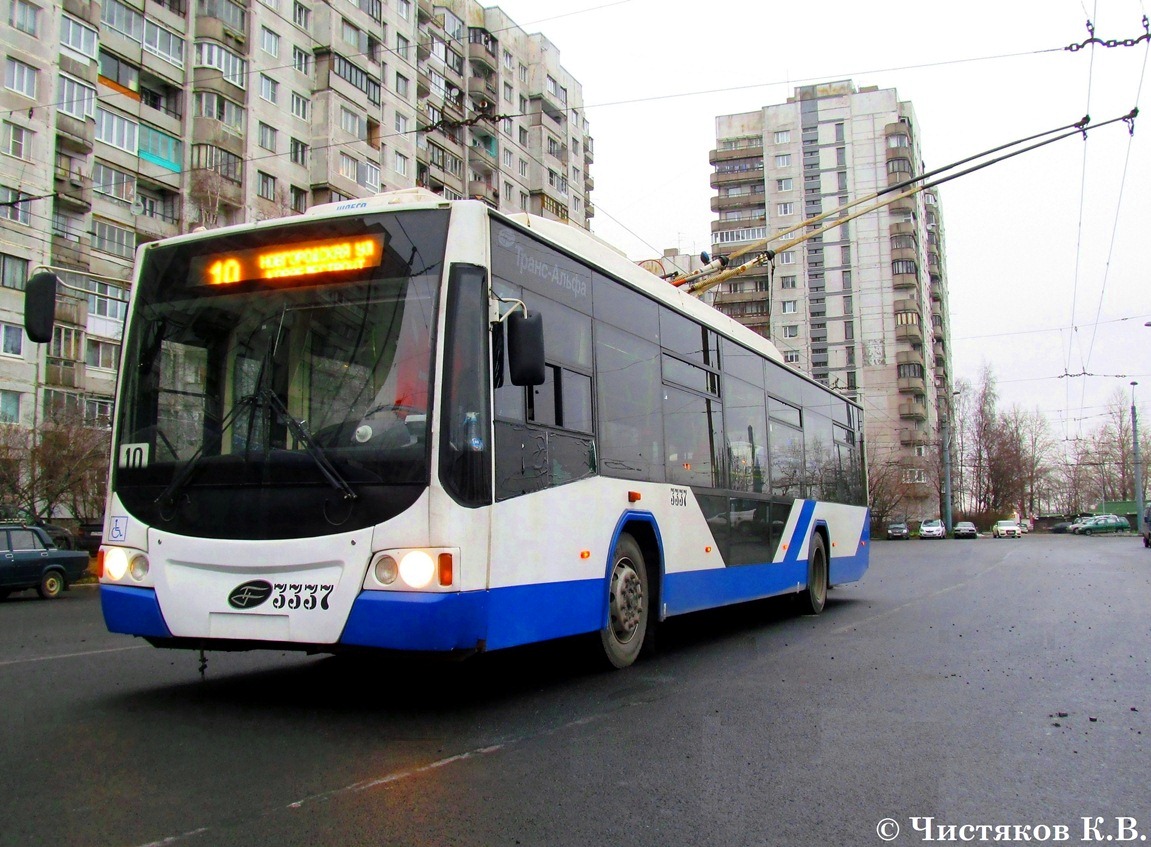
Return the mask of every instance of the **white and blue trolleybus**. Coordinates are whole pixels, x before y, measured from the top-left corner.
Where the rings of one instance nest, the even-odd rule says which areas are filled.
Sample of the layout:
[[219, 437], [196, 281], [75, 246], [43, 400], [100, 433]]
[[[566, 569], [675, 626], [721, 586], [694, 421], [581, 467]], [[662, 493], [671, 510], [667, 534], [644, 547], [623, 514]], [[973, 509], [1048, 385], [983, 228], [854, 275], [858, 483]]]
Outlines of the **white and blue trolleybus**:
[[[777, 595], [797, 593], [806, 612], [821, 612], [830, 585], [858, 580], [868, 567], [869, 527], [860, 406], [786, 366], [772, 343], [631, 262], [584, 231], [536, 216], [502, 214], [477, 201], [451, 201], [418, 189], [312, 208], [306, 215], [178, 236], [139, 248], [120, 363], [100, 587], [106, 626], [163, 647], [221, 650], [265, 648], [328, 652], [357, 648], [461, 654], [595, 632], [610, 663], [621, 668], [634, 662], [657, 623], [674, 615]], [[51, 289], [28, 283], [29, 336], [51, 328]]]

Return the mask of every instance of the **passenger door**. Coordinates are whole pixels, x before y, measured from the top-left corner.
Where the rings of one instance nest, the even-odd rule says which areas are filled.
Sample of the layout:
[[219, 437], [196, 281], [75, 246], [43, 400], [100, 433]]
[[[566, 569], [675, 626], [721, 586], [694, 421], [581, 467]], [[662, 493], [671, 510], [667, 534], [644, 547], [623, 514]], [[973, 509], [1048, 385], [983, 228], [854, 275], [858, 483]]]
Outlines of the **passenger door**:
[[39, 582], [41, 570], [49, 555], [48, 551], [38, 535], [28, 528], [6, 530], [9, 542], [8, 553], [13, 563], [17, 582], [22, 585], [34, 585]]

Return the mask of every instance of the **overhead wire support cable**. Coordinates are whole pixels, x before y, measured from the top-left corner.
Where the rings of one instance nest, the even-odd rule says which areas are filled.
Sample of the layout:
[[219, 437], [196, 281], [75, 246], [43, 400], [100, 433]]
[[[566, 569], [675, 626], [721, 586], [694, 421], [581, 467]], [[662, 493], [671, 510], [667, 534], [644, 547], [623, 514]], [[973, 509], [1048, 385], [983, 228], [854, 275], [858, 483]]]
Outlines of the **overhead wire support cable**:
[[[1089, 117], [1085, 117], [1078, 122], [1003, 145], [894, 185], [880, 191], [808, 219], [788, 229], [753, 244], [732, 255], [736, 256], [745, 254], [805, 227], [809, 227], [838, 214], [834, 221], [786, 241], [774, 248], [762, 251], [751, 260], [709, 276], [691, 275], [672, 281], [671, 285], [682, 286], [688, 293], [699, 294], [730, 278], [741, 275], [774, 259], [776, 255], [806, 241], [815, 236], [823, 234], [857, 218], [934, 187], [989, 166], [1075, 135], [1086, 137], [1088, 132], [1121, 121], [1127, 123], [1130, 133], [1134, 132], [1134, 121], [1139, 109], [1134, 107], [1128, 114], [1089, 126]], [[917, 185], [922, 180], [985, 156], [1053, 133], [1062, 133], [949, 175]], [[897, 194], [849, 215], [841, 215], [844, 211], [876, 199], [899, 188], [906, 188]]]

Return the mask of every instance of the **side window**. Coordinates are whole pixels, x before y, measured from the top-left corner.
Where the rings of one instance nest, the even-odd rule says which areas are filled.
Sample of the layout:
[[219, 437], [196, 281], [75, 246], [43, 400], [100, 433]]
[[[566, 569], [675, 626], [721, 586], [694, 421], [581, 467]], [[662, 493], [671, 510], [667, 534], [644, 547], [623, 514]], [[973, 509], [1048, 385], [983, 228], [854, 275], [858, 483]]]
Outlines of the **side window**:
[[769, 466], [770, 488], [772, 496], [781, 499], [795, 499], [803, 496], [804, 451], [803, 431], [800, 425], [800, 413], [798, 409], [769, 397]]
[[597, 374], [596, 390], [599, 425], [599, 446], [602, 468], [613, 476], [656, 481], [664, 481], [663, 431], [660, 362], [660, 351], [657, 345], [605, 324], [597, 324], [595, 339]]
[[44, 545], [36, 534], [30, 530], [26, 529], [15, 529], [9, 531], [11, 547], [12, 551], [33, 551], [46, 549]]

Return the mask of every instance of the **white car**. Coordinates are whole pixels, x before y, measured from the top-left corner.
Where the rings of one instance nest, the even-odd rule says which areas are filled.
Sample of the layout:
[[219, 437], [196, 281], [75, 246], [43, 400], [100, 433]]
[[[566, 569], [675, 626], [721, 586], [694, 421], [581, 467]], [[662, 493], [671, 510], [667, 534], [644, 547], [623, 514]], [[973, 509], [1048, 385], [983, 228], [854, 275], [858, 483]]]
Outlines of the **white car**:
[[1011, 520], [1002, 520], [996, 522], [992, 528], [992, 534], [994, 538], [1010, 537], [1021, 538], [1022, 534], [1018, 523]]
[[941, 539], [945, 537], [946, 531], [943, 522], [939, 519], [932, 519], [923, 521], [919, 533], [919, 538], [924, 539], [937, 538]]

